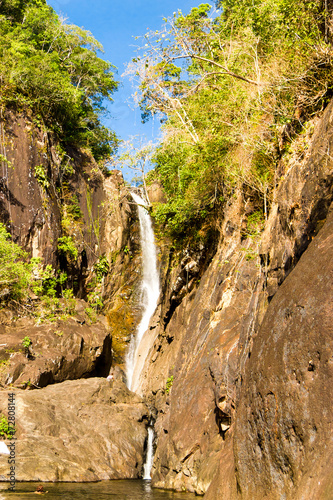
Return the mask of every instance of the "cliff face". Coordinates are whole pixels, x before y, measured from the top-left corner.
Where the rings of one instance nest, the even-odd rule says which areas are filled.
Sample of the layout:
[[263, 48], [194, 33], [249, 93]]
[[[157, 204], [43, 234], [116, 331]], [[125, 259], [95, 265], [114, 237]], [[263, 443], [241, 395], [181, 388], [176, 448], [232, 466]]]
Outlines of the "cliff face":
[[[328, 307], [332, 296], [331, 279], [331, 222], [327, 218], [332, 199], [333, 164], [329, 153], [333, 139], [332, 117], [333, 107], [331, 102], [320, 121], [316, 120], [296, 145], [296, 154], [280, 165], [281, 177], [263, 234], [253, 229], [248, 208], [249, 202], [240, 195], [226, 207], [216, 253], [202, 275], [200, 255], [185, 255], [180, 265], [168, 272], [159, 313], [153, 320], [145, 341], [151, 346], [141, 387], [142, 393], [147, 394], [156, 409], [156, 451], [153, 470], [153, 481], [156, 486], [180, 489], [184, 487], [200, 494], [207, 492], [207, 499], [234, 498], [303, 498], [302, 493], [314, 491], [308, 498], [328, 498], [333, 495], [329, 469], [329, 435], [331, 427], [332, 402], [327, 385], [333, 374], [329, 350], [332, 340], [331, 314]], [[315, 463], [319, 476], [311, 472]], [[209, 247], [200, 251], [207, 254]]]
[[[134, 478], [141, 474], [149, 412], [143, 401], [126, 388], [121, 370], [113, 368], [111, 381], [105, 380], [116, 361], [121, 362], [124, 348], [135, 326], [136, 289], [139, 276], [139, 253], [137, 220], [120, 172], [114, 171], [105, 179], [91, 156], [83, 150], [68, 149], [65, 153], [54, 138], [44, 131], [28, 113], [6, 110], [1, 117], [0, 219], [12, 236], [31, 256], [40, 258], [43, 266], [51, 265], [56, 272], [65, 271], [75, 296], [56, 298], [57, 310], [53, 311], [31, 292], [24, 305], [11, 303], [0, 310], [0, 383], [4, 390], [0, 391], [0, 412], [7, 416], [8, 386], [15, 394], [15, 404], [19, 416], [16, 430], [19, 452], [25, 459], [17, 470], [17, 479], [31, 481], [94, 481], [102, 479]], [[93, 308], [87, 301], [92, 289], [105, 302], [109, 318], [86, 311]], [[59, 238], [65, 236], [71, 239], [77, 250], [77, 258], [72, 258], [59, 250]], [[95, 267], [102, 258], [106, 260], [107, 265], [97, 283]], [[119, 329], [124, 309], [131, 312], [131, 321]], [[5, 461], [0, 472], [2, 480], [6, 480], [7, 465]], [[24, 349], [21, 342], [26, 337], [32, 344]], [[47, 314], [38, 315], [39, 307], [47, 309]]]
[[[161, 292], [160, 301], [143, 340], [142, 349], [149, 351], [137, 396], [124, 388], [122, 371], [114, 367], [115, 381], [111, 383], [96, 379], [74, 381], [69, 379], [106, 376], [111, 366], [122, 365], [126, 347], [140, 316], [138, 281], [140, 277], [139, 229], [134, 207], [126, 195], [120, 174], [116, 172], [105, 181], [90, 157], [83, 152], [71, 151], [70, 176], [66, 157], [29, 117], [8, 112], [1, 123], [2, 173], [0, 203], [1, 217], [17, 241], [34, 255], [59, 268], [66, 268], [77, 282], [76, 293], [84, 298], [94, 264], [100, 256], [106, 255], [109, 270], [99, 289], [106, 301], [108, 322], [101, 320], [92, 326], [87, 320], [84, 300], [76, 300], [76, 313], [70, 320], [41, 325], [29, 323], [24, 317], [15, 321], [10, 310], [0, 316], [3, 343], [1, 381], [19, 387], [43, 387], [38, 393], [39, 402], [51, 410], [40, 421], [28, 412], [35, 396], [18, 391], [23, 413], [18, 435], [26, 452], [37, 428], [45, 424], [47, 441], [64, 459], [76, 463], [71, 474], [59, 469], [57, 460], [47, 452], [48, 464], [35, 480], [94, 480], [104, 478], [136, 477], [140, 474], [148, 420], [152, 413], [155, 419], [155, 455], [152, 477], [154, 486], [194, 491], [208, 499], [305, 498], [333, 498], [331, 435], [332, 427], [332, 313], [330, 305], [332, 294], [332, 209], [333, 163], [330, 155], [333, 139], [333, 106], [332, 102], [320, 118], [315, 118], [294, 143], [294, 149], [279, 165], [280, 176], [266, 221], [258, 215], [254, 200], [238, 191], [227, 204], [217, 232], [207, 244], [187, 249], [179, 256], [160, 246]], [[80, 456], [95, 439], [95, 433], [87, 433], [87, 444], [80, 441], [90, 425], [94, 410], [99, 412], [101, 422], [96, 445], [88, 471]], [[72, 236], [78, 248], [77, 262], [64, 261], [57, 248], [58, 239], [65, 230]], [[82, 216], [70, 228], [64, 223], [73, 195]], [[63, 416], [49, 403], [56, 394], [70, 413], [70, 422], [63, 432]], [[27, 334], [32, 338], [33, 347], [28, 357], [19, 351], [22, 337]], [[34, 457], [30, 454], [18, 479], [30, 478]], [[78, 406], [88, 408], [82, 422], [77, 420]], [[113, 456], [126, 447], [128, 454], [119, 462]], [[79, 428], [70, 443], [71, 425]], [[106, 429], [108, 422], [116, 418], [117, 426]], [[77, 401], [67, 395], [70, 387], [77, 396]], [[47, 171], [48, 185], [43, 182], [42, 170]], [[6, 398], [1, 392], [0, 403], [4, 408]]]
[[[131, 208], [128, 204], [121, 172], [114, 171], [106, 180], [91, 156], [85, 151], [70, 149], [65, 153], [53, 137], [44, 131], [29, 114], [8, 110], [2, 113], [1, 126], [1, 162], [0, 219], [12, 235], [14, 241], [24, 248], [31, 256], [40, 258], [43, 266], [51, 265], [56, 271], [65, 271], [68, 276], [67, 282], [76, 296], [86, 299], [94, 278], [93, 267], [103, 255], [110, 269], [115, 270], [116, 257], [129, 239], [129, 229]], [[0, 324], [2, 343], [0, 354], [3, 365], [0, 371], [0, 379], [3, 384], [14, 384], [18, 387], [43, 387], [51, 383], [91, 376], [108, 376], [112, 361], [110, 328], [102, 316], [94, 325], [86, 314], [89, 304], [83, 300], [61, 299], [56, 313], [51, 309], [56, 306], [42, 303], [36, 310], [37, 318], [27, 318], [26, 313], [34, 307], [37, 297], [31, 296], [28, 303], [14, 312], [10, 309], [1, 309], [0, 314]], [[64, 235], [72, 241], [77, 251], [77, 259], [60, 252], [58, 239]], [[27, 336], [33, 344], [28, 357], [22, 350], [22, 340]], [[107, 281], [104, 277], [98, 289], [98, 295], [104, 296], [108, 287]], [[68, 308], [74, 313], [70, 319], [63, 318]]]
[[[29, 114], [7, 110], [3, 114], [1, 122], [1, 148], [2, 160], [0, 208], [1, 221], [5, 223], [13, 236], [14, 241], [22, 246], [34, 257], [41, 257], [45, 262], [59, 267], [58, 238], [66, 231], [73, 237], [78, 249], [78, 258], [71, 271], [73, 275], [77, 274], [82, 282], [98, 256], [111, 249], [115, 251], [121, 247], [124, 229], [124, 214], [118, 204], [124, 194], [121, 191], [123, 184], [121, 173], [115, 172], [106, 183], [92, 157], [84, 151], [70, 149], [65, 152], [49, 133], [45, 132]], [[73, 217], [70, 211], [78, 211]]]

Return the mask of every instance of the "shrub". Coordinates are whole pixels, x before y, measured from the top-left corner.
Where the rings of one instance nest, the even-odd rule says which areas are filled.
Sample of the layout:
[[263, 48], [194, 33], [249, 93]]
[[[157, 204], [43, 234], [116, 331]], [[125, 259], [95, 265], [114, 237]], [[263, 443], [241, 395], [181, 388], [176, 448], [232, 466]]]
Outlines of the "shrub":
[[8, 423], [8, 419], [3, 415], [2, 414], [0, 421], [0, 436], [7, 439], [12, 439], [16, 431], [15, 427]]
[[25, 349], [28, 349], [29, 347], [32, 343], [31, 339], [29, 339], [31, 338], [27, 336], [22, 340], [22, 344]]
[[99, 284], [101, 282], [104, 276], [106, 276], [109, 270], [109, 264], [107, 259], [105, 255], [99, 258], [99, 259], [94, 265], [94, 270], [96, 275], [97, 281]]
[[33, 280], [32, 272], [32, 268], [28, 261], [28, 255], [21, 247], [13, 242], [10, 235], [6, 230], [4, 225], [0, 223], [0, 301], [5, 299], [9, 300], [10, 299], [20, 300], [27, 296], [31, 284]]
[[64, 236], [59, 238], [58, 239], [58, 244], [57, 248], [60, 254], [62, 254], [69, 258], [69, 260], [74, 260], [76, 261], [78, 257], [78, 250], [71, 236]]

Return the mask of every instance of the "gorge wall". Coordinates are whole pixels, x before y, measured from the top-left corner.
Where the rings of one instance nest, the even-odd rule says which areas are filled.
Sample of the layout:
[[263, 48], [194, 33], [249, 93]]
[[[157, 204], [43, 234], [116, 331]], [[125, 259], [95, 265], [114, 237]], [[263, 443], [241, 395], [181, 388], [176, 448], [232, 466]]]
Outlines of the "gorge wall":
[[298, 147], [298, 162], [292, 158], [280, 163], [281, 175], [264, 232], [259, 234], [249, 225], [250, 203], [240, 193], [227, 206], [223, 216], [217, 249], [208, 266], [201, 267], [207, 247], [185, 254], [177, 267], [169, 268], [159, 309], [147, 334], [151, 347], [141, 388], [156, 410], [156, 449], [152, 478], [155, 486], [190, 490], [205, 495], [206, 499], [261, 498], [332, 498], [331, 463], [332, 401], [328, 382], [332, 379], [332, 247], [332, 159], [330, 155], [333, 136], [332, 120], [333, 106], [331, 102], [321, 118], [312, 123], [313, 135], [305, 132]]
[[[266, 221], [253, 222], [254, 202], [238, 190], [227, 204], [219, 222], [219, 228], [211, 242], [176, 253], [160, 241], [161, 296], [141, 348], [149, 351], [137, 396], [125, 387], [122, 371], [125, 349], [140, 317], [139, 293], [140, 257], [136, 211], [126, 195], [120, 173], [114, 172], [105, 180], [92, 160], [82, 151], [71, 151], [72, 172], [67, 181], [66, 196], [75, 195], [83, 218], [69, 230], [79, 250], [77, 262], [61, 260], [56, 241], [64, 232], [64, 199], [59, 204], [60, 181], [68, 159], [58, 157], [56, 145], [28, 116], [8, 111], [2, 122], [2, 149], [13, 166], [2, 163], [1, 198], [1, 218], [16, 240], [32, 254], [57, 267], [64, 267], [76, 281], [76, 312], [70, 319], [37, 325], [21, 311], [1, 310], [1, 358], [6, 362], [1, 369], [1, 410], [5, 415], [8, 384], [16, 392], [18, 403], [18, 437], [25, 460], [19, 473], [21, 479], [78, 481], [137, 476], [141, 475], [147, 426], [151, 415], [155, 418], [155, 455], [152, 473], [153, 486], [193, 491], [210, 500], [245, 498], [328, 499], [333, 497], [332, 470], [332, 271], [332, 205], [333, 163], [330, 153], [333, 141], [333, 106], [331, 102], [320, 118], [315, 118], [296, 144], [296, 153], [279, 163], [280, 176]], [[86, 314], [87, 287], [95, 262], [105, 254], [110, 268], [99, 290], [105, 300], [108, 322], [101, 317], [92, 325]], [[34, 455], [27, 450], [32, 439], [46, 466], [32, 469]], [[49, 186], [43, 188], [35, 175], [38, 164], [48, 171]], [[28, 334], [33, 341], [30, 360], [20, 349], [21, 339]], [[92, 428], [92, 416], [97, 410], [101, 424], [98, 429]], [[90, 463], [82, 457], [96, 439]], [[40, 426], [47, 446], [38, 449]], [[41, 410], [36, 417], [32, 409], [37, 397]], [[112, 366], [114, 381], [104, 380]], [[43, 387], [37, 391], [22, 391], [26, 388]], [[61, 469], [59, 460], [72, 465]], [[52, 402], [55, 398], [60, 401], [58, 409]]]
[[[1, 159], [0, 220], [11, 234], [13, 241], [25, 249], [31, 257], [39, 258], [43, 267], [51, 266], [50, 279], [62, 272], [67, 273], [66, 289], [75, 292], [73, 297], [37, 296], [30, 290], [24, 302], [6, 301], [6, 288], [3, 292], [0, 313], [0, 414], [7, 416], [8, 390], [15, 392], [17, 452], [21, 459], [17, 469], [17, 479], [31, 481], [94, 481], [102, 479], [134, 478], [141, 474], [149, 412], [142, 399], [126, 389], [121, 370], [112, 370], [113, 381], [105, 380], [124, 346], [117, 346], [116, 325], [122, 324], [122, 318], [128, 313], [127, 336], [135, 329], [135, 307], [128, 306], [140, 273], [134, 271], [137, 265], [136, 216], [128, 199], [121, 173], [114, 170], [106, 179], [91, 155], [80, 149], [63, 150], [52, 135], [46, 132], [29, 112], [6, 109], [1, 116]], [[109, 324], [89, 300], [91, 292], [107, 302], [117, 320]], [[59, 250], [59, 238], [65, 237], [76, 246], [77, 258]], [[95, 266], [106, 258], [109, 273], [105, 272], [102, 279], [97, 280]], [[7, 480], [8, 464], [5, 459], [0, 466], [0, 480]], [[24, 349], [22, 342], [25, 337], [32, 344]], [[88, 453], [92, 459], [87, 462]]]

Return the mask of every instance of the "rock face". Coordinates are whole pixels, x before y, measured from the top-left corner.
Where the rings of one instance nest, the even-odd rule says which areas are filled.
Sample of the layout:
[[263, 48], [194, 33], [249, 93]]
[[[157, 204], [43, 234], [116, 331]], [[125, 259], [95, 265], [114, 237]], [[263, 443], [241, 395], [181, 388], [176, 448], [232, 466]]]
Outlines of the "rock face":
[[[264, 294], [259, 293], [257, 260], [246, 260], [246, 247], [250, 242], [244, 243], [244, 250], [239, 249], [241, 239], [238, 211], [242, 206], [231, 205], [227, 215], [224, 228], [226, 232], [211, 263], [201, 278], [199, 286], [190, 289], [173, 313], [167, 325], [162, 321], [146, 335], [156, 335], [142, 384], [141, 392], [151, 391], [151, 397], [157, 411], [155, 428], [157, 436], [157, 447], [154, 460], [153, 485], [180, 490], [184, 487], [199, 494], [205, 493], [213, 479], [219, 465], [221, 449], [225, 450], [229, 440], [233, 414], [236, 402], [236, 380], [238, 365], [238, 340], [244, 326], [251, 327], [254, 309], [264, 300]], [[227, 232], [230, 225], [239, 229]], [[183, 266], [179, 265], [181, 279]], [[173, 293], [169, 304], [173, 304]], [[240, 196], [237, 203], [242, 204]]]
[[[75, 293], [84, 298], [86, 293], [85, 284], [94, 264], [100, 256], [105, 255], [111, 265], [115, 253], [125, 246], [128, 238], [128, 224], [130, 208], [126, 202], [126, 195], [121, 171], [112, 171], [106, 180], [92, 156], [84, 151], [71, 148], [65, 152], [51, 135], [37, 126], [32, 117], [28, 113], [6, 110], [0, 125], [4, 139], [2, 147], [6, 161], [2, 160], [2, 177], [0, 173], [0, 219], [12, 235], [14, 241], [24, 248], [31, 256], [41, 258], [44, 264], [50, 264], [55, 268], [65, 270], [72, 278]], [[64, 235], [71, 237], [78, 251], [78, 256], [76, 260], [66, 258], [57, 250], [58, 238]]]
[[[0, 346], [0, 356], [2, 363], [0, 370], [0, 379], [3, 384], [12, 385], [23, 388], [40, 388], [58, 382], [94, 376], [106, 377], [109, 373], [112, 361], [111, 336], [102, 323], [91, 324], [80, 324], [76, 318], [71, 318], [66, 321], [59, 320], [55, 323], [36, 326], [33, 320], [26, 319], [18, 323], [16, 327], [1, 325]], [[25, 337], [29, 337], [32, 343], [27, 350], [23, 347], [22, 342]]]
[[[315, 130], [301, 162], [280, 166], [283, 177], [278, 187], [263, 234], [250, 233], [247, 206], [252, 203], [240, 193], [227, 206], [223, 216], [217, 249], [210, 262], [193, 258], [194, 264], [187, 270], [185, 261], [164, 274], [163, 298], [144, 341], [151, 346], [140, 388], [155, 408], [156, 450], [152, 477], [155, 486], [206, 493], [207, 500], [246, 498], [302, 498], [314, 488], [310, 474], [317, 456], [316, 470], [322, 478], [320, 494], [308, 498], [329, 498], [329, 449], [327, 442], [331, 431], [331, 398], [326, 388], [332, 373], [328, 354], [332, 335], [331, 317], [327, 312], [332, 293], [329, 283], [331, 268], [328, 255], [312, 286], [310, 274], [318, 272], [310, 263], [314, 258], [320, 267], [321, 255], [314, 255], [322, 244], [328, 250], [328, 237], [316, 236], [323, 225], [331, 226], [326, 220], [333, 197], [333, 161], [327, 153], [333, 145], [333, 106], [331, 102], [320, 121], [315, 122]], [[302, 301], [297, 301], [297, 284], [285, 289], [294, 272], [298, 275]], [[320, 406], [325, 409], [325, 417], [320, 425]], [[307, 258], [307, 273], [300, 257]], [[318, 293], [321, 281], [325, 292]]]
[[274, 499], [286, 498], [291, 499], [333, 499], [333, 445], [332, 441], [333, 419], [333, 310], [332, 306], [333, 282], [333, 211], [323, 228], [303, 255], [296, 267], [282, 284], [273, 298], [254, 342], [251, 356], [247, 363], [244, 378], [241, 385], [234, 440], [237, 474], [238, 490], [243, 499], [269, 498]]
[[[86, 380], [68, 381], [34, 391], [25, 391], [15, 390], [17, 440], [15, 450], [17, 459], [16, 476], [17, 481], [95, 481], [103, 479], [135, 478], [141, 474], [148, 411], [140, 398], [131, 393], [121, 381], [109, 382], [99, 377]], [[8, 393], [0, 391], [1, 412], [6, 412], [8, 401]], [[8, 464], [6, 459], [0, 463], [0, 477], [4, 480], [8, 473]]]

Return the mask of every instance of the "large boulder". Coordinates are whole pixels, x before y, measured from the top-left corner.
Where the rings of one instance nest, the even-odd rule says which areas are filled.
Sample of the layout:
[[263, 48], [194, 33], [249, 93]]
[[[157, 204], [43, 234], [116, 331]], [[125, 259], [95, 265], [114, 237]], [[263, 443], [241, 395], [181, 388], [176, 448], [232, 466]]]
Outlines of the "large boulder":
[[[112, 341], [110, 333], [104, 325], [99, 322], [89, 325], [84, 320], [84, 316], [77, 315], [71, 318], [37, 326], [32, 319], [24, 318], [10, 325], [0, 325], [0, 382], [4, 385], [11, 385], [22, 388], [28, 387], [33, 388], [40, 388], [50, 384], [69, 380], [94, 376], [107, 376], [111, 367], [112, 357], [111, 345]], [[26, 349], [22, 342], [25, 338], [32, 344]]]
[[[125, 478], [137, 478], [142, 471], [148, 411], [140, 398], [128, 390], [121, 380], [110, 382], [102, 378], [92, 378], [84, 380], [69, 381], [49, 386], [40, 390], [31, 391], [15, 390], [15, 404], [16, 430], [15, 453], [17, 458], [15, 474], [18, 481], [64, 481], [75, 482]], [[0, 391], [0, 413], [7, 415], [8, 399], [8, 391]], [[0, 465], [0, 479], [4, 480], [8, 479], [9, 467], [7, 460], [1, 460]]]

